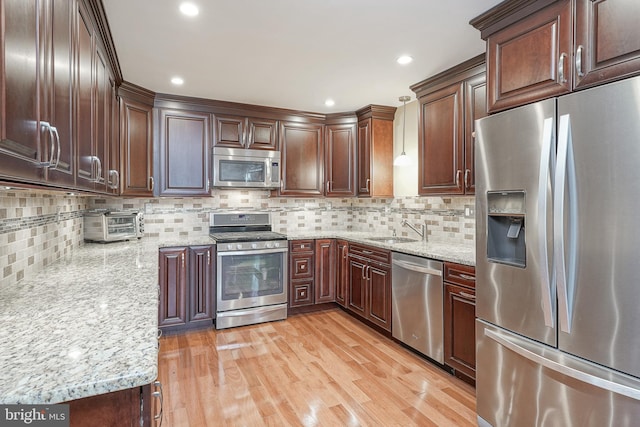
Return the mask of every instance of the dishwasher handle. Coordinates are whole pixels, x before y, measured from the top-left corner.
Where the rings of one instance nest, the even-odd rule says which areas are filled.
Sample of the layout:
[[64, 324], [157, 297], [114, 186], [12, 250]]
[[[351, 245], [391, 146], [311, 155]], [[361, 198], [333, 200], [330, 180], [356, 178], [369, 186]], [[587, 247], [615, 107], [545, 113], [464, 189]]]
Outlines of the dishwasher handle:
[[442, 276], [442, 271], [440, 270], [416, 264], [411, 262], [400, 260], [392, 260], [393, 264], [405, 269], [422, 273], [431, 275]]

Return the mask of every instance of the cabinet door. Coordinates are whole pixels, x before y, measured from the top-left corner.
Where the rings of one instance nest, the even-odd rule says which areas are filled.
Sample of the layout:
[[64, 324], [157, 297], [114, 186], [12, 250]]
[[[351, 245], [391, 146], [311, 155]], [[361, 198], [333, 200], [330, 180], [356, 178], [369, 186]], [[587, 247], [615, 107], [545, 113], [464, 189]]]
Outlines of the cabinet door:
[[357, 177], [358, 195], [365, 196], [370, 195], [371, 169], [371, 143], [372, 119], [370, 118], [358, 122], [357, 149]]
[[0, 83], [0, 175], [12, 178], [24, 179], [30, 181], [39, 181], [44, 179], [44, 170], [39, 163], [48, 159], [47, 152], [52, 140], [46, 125], [40, 122], [40, 110], [43, 96], [39, 90], [41, 82], [41, 68], [43, 61], [43, 51], [39, 35], [43, 27], [41, 2], [34, 0], [3, 0], [1, 4], [2, 34], [0, 69], [1, 76]]
[[277, 136], [278, 120], [265, 119], [249, 118], [247, 120], [248, 133], [247, 148], [252, 149], [277, 150], [278, 145]]
[[48, 57], [50, 62], [47, 67], [49, 75], [47, 83], [49, 97], [47, 119], [55, 129], [56, 137], [56, 153], [55, 166], [47, 170], [47, 182], [64, 187], [73, 187], [75, 183], [73, 132], [73, 73], [74, 61], [72, 49], [72, 23], [76, 7], [74, 1], [64, 0], [51, 0], [49, 4], [50, 20], [50, 28], [49, 32], [51, 53]]
[[465, 167], [463, 179], [464, 189], [465, 194], [475, 194], [475, 173], [474, 169], [475, 155], [474, 150], [475, 128], [475, 120], [485, 117], [487, 115], [486, 98], [486, 74], [482, 73], [470, 78], [465, 81], [465, 107], [464, 130], [464, 163]]
[[108, 162], [111, 143], [111, 91], [109, 66], [106, 55], [100, 47], [96, 47], [94, 54], [95, 76], [94, 90], [95, 98], [94, 149], [95, 167], [95, 190], [101, 192], [107, 192], [108, 188], [108, 175], [110, 166]]
[[355, 182], [356, 128], [356, 124], [347, 124], [345, 125], [330, 125], [326, 127], [325, 161], [326, 181], [325, 194], [329, 196], [341, 197], [356, 196]]
[[488, 112], [494, 112], [569, 92], [572, 87], [572, 50], [573, 43], [572, 2], [568, 0], [561, 0], [491, 35], [487, 40]]
[[346, 296], [349, 277], [348, 241], [338, 240], [337, 243], [336, 263], [337, 269], [337, 275], [335, 297], [336, 302], [345, 308], [347, 299]]
[[152, 126], [152, 107], [142, 103], [124, 98], [120, 98], [120, 126], [121, 196], [152, 196], [154, 187], [153, 172], [153, 149]]
[[215, 298], [215, 260], [214, 247], [210, 245], [203, 246], [191, 246], [189, 249], [188, 259], [189, 263], [189, 299], [188, 322], [192, 324], [198, 322], [210, 324], [212, 325], [215, 314], [214, 304]]
[[349, 258], [349, 277], [347, 301], [347, 305], [348, 309], [366, 318], [367, 314], [366, 305], [367, 305], [366, 294], [367, 284], [368, 282], [366, 277], [367, 263], [356, 258]]
[[241, 148], [245, 148], [245, 126], [246, 118], [238, 116], [219, 116], [215, 115], [215, 128], [214, 145], [220, 147]]
[[294, 280], [299, 279], [313, 279], [314, 269], [314, 257], [313, 253], [292, 253], [290, 256], [290, 279]]
[[475, 349], [476, 345], [475, 336], [475, 290], [450, 284], [445, 284], [444, 305], [444, 344], [445, 364], [465, 374], [475, 380]]
[[93, 63], [94, 59], [94, 44], [92, 24], [89, 15], [82, 2], [78, 2], [78, 29], [76, 37], [76, 63], [75, 67], [76, 77], [76, 96], [77, 101], [75, 118], [76, 122], [76, 137], [75, 141], [76, 149], [76, 185], [80, 188], [93, 190], [95, 186], [95, 177], [97, 170], [97, 165], [94, 156], [94, 119], [95, 115]]
[[179, 247], [175, 248], [161, 248], [159, 251], [159, 287], [160, 285], [159, 317], [158, 322], [160, 327], [164, 327], [184, 325], [187, 323], [187, 253], [188, 251], [186, 247]]
[[335, 302], [336, 276], [336, 239], [317, 239], [315, 249], [315, 274], [314, 278], [315, 294], [315, 303]]
[[418, 191], [420, 195], [445, 194], [464, 194], [464, 133], [463, 110], [464, 106], [463, 95], [464, 83], [458, 83], [432, 93], [420, 99], [419, 157], [418, 161], [419, 183]]
[[210, 147], [210, 115], [202, 113], [167, 110], [160, 110], [159, 115], [159, 159], [158, 163], [159, 175], [159, 196], [209, 195], [209, 169]]
[[324, 161], [323, 136], [323, 125], [318, 124], [283, 122], [280, 126], [280, 143], [282, 159], [282, 178], [280, 195], [285, 196], [319, 196], [323, 195]]
[[369, 265], [367, 273], [368, 281], [368, 319], [379, 326], [388, 331], [391, 331], [391, 270], [389, 266], [373, 263]]
[[69, 401], [69, 427], [108, 426], [131, 427], [142, 426], [147, 427], [151, 425], [149, 413], [141, 413], [146, 403], [143, 398], [151, 399], [150, 385], [142, 386], [88, 397]]
[[575, 39], [575, 87], [582, 88], [637, 74], [640, 70], [640, 7], [640, 3], [636, 0], [577, 0], [576, 6]]

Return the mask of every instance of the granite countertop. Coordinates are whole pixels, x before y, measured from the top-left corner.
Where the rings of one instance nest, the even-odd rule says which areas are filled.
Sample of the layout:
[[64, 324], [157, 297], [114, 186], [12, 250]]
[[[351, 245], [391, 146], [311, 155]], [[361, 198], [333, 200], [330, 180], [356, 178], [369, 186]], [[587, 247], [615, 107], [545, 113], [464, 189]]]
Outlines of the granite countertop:
[[102, 244], [85, 244], [62, 259], [51, 264], [35, 276], [23, 280], [14, 285], [0, 287], [0, 404], [16, 404], [57, 403], [139, 386], [153, 382], [157, 378], [158, 336], [157, 319], [158, 289], [158, 242], [143, 239], [139, 241]]
[[369, 232], [332, 231], [308, 232], [292, 233], [287, 235], [288, 240], [333, 238], [342, 239], [371, 246], [378, 247], [398, 252], [444, 261], [457, 263], [471, 266], [475, 266], [475, 247], [471, 244], [467, 245], [451, 244], [440, 242], [425, 242], [418, 240], [414, 242], [398, 243], [388, 243], [371, 240], [372, 237], [385, 237], [378, 234]]

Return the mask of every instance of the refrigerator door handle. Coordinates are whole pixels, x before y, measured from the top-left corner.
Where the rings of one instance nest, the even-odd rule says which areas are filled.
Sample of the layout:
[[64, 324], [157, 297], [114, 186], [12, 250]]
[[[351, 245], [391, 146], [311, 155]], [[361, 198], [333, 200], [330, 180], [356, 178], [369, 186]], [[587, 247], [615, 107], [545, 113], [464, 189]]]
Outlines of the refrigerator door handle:
[[551, 370], [599, 388], [628, 397], [635, 400], [640, 400], [640, 390], [614, 381], [592, 375], [588, 373], [562, 364], [534, 352], [519, 345], [503, 334], [484, 328], [484, 334], [499, 344], [519, 355], [535, 363], [545, 367]]
[[542, 306], [544, 317], [545, 325], [550, 328], [554, 328], [554, 321], [552, 299], [552, 293], [553, 279], [549, 270], [549, 254], [547, 240], [548, 233], [547, 214], [547, 208], [549, 196], [548, 183], [551, 175], [550, 168], [552, 150], [554, 145], [554, 118], [545, 118], [543, 126], [543, 135], [538, 188], [538, 211], [539, 227], [537, 228], [538, 236], [541, 276], [542, 280], [540, 281], [542, 300]]
[[[572, 143], [570, 127], [570, 115], [560, 115], [558, 135], [558, 153], [554, 193], [554, 256], [556, 272], [556, 282], [558, 291], [559, 315], [559, 322], [561, 330], [566, 333], [571, 333], [571, 322], [572, 318], [575, 260], [575, 244], [577, 222], [575, 202], [573, 195], [576, 187], [575, 176], [575, 168], [572, 155]], [[568, 196], [568, 213], [569, 241], [565, 242], [565, 200]], [[568, 245], [569, 251], [569, 265], [565, 257], [565, 250]]]

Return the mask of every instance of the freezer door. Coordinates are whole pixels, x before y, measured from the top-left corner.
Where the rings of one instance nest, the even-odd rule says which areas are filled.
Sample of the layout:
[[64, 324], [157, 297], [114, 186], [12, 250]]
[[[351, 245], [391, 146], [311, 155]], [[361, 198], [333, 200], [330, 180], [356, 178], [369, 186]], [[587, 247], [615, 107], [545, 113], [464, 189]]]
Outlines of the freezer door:
[[558, 100], [559, 121], [556, 195], [564, 197], [556, 203], [556, 254], [559, 321], [559, 348], [575, 355], [640, 378], [640, 281], [639, 277], [640, 211], [640, 77], [623, 81], [569, 95]]
[[477, 350], [477, 409], [479, 426], [493, 426], [602, 427], [612, 427], [637, 426], [640, 419], [640, 380], [616, 372], [563, 353], [557, 350], [505, 331], [478, 320], [476, 324]]
[[[552, 250], [552, 208], [551, 182], [555, 149], [555, 128], [556, 100], [551, 99], [487, 117], [477, 121], [476, 152], [476, 258], [477, 316], [491, 323], [550, 345], [556, 345], [555, 321], [556, 317], [556, 301], [551, 268]], [[488, 226], [489, 221], [509, 220], [509, 215], [501, 217], [501, 210], [492, 208], [492, 217], [489, 218], [488, 198], [499, 197], [503, 194], [512, 194], [523, 200], [522, 215], [511, 220], [515, 223], [521, 220], [520, 225], [498, 229], [499, 234], [492, 236], [492, 240], [512, 241], [514, 237], [524, 234], [524, 254], [514, 262], [499, 262], [488, 256], [489, 249]]]

